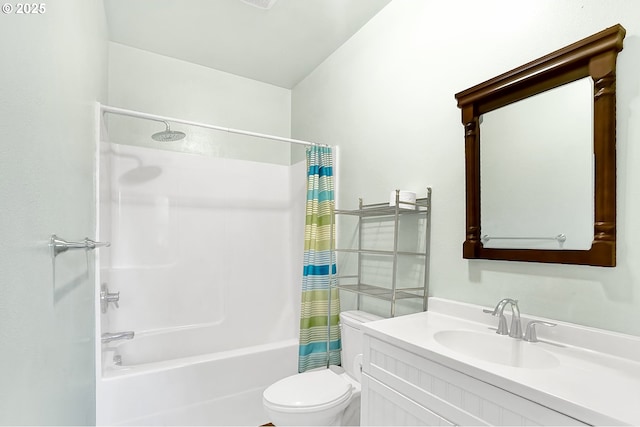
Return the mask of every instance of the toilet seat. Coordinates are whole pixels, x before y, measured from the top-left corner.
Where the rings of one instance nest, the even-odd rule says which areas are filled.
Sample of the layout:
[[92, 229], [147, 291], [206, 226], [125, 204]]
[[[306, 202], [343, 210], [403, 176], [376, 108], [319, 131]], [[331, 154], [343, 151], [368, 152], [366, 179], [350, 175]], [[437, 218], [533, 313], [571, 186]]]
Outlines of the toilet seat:
[[351, 397], [353, 387], [339, 375], [328, 369], [317, 371], [310, 371], [285, 378], [268, 387], [263, 394], [263, 401], [269, 408], [282, 412], [293, 413], [316, 412], [348, 402]]

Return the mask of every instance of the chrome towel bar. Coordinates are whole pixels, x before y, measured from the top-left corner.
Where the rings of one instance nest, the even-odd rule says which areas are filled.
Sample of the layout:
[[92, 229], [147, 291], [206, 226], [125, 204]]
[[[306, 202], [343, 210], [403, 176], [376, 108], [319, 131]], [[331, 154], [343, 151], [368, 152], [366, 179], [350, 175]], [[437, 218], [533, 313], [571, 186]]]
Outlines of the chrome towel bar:
[[97, 242], [87, 238], [79, 242], [75, 242], [64, 240], [53, 234], [51, 236], [49, 245], [52, 250], [53, 257], [55, 257], [59, 254], [71, 249], [79, 249], [92, 250], [96, 248], [102, 247], [106, 247], [110, 246], [110, 242]]
[[566, 241], [566, 234], [559, 234], [552, 237], [515, 237], [517, 236], [509, 237], [501, 237], [485, 235], [482, 236], [482, 241], [487, 242], [490, 240], [508, 240], [506, 239], [515, 240], [555, 240], [561, 243]]

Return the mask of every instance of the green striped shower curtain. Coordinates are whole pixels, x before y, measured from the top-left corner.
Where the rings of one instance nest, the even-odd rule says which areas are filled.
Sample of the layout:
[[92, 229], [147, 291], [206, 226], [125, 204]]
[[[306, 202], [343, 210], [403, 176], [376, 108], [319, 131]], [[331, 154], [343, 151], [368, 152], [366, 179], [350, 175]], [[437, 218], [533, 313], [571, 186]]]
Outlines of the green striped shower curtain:
[[334, 207], [334, 195], [332, 153], [329, 147], [313, 146], [307, 149], [307, 192], [301, 310], [299, 360], [299, 372], [324, 366], [340, 364], [341, 339], [339, 325], [339, 291], [334, 287], [336, 270], [335, 254], [333, 250], [335, 238], [335, 229], [332, 225], [332, 218]]

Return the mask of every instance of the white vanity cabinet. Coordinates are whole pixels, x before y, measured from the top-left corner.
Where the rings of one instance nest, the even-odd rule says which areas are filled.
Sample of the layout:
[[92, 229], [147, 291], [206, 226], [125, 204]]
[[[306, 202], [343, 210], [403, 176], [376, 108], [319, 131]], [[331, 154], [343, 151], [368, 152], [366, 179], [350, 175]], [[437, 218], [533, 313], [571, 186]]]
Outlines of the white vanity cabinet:
[[450, 368], [369, 335], [365, 335], [362, 386], [362, 425], [560, 425], [587, 425], [581, 421]]

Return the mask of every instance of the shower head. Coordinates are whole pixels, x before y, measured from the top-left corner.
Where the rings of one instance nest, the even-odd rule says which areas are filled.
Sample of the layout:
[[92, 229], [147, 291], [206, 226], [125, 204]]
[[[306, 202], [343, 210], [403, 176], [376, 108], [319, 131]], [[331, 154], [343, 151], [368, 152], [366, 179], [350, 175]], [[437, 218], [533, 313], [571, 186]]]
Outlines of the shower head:
[[172, 131], [168, 122], [164, 121], [166, 128], [165, 130], [160, 132], [154, 133], [151, 137], [154, 141], [167, 142], [177, 141], [182, 139], [186, 137], [185, 133], [178, 131]]

